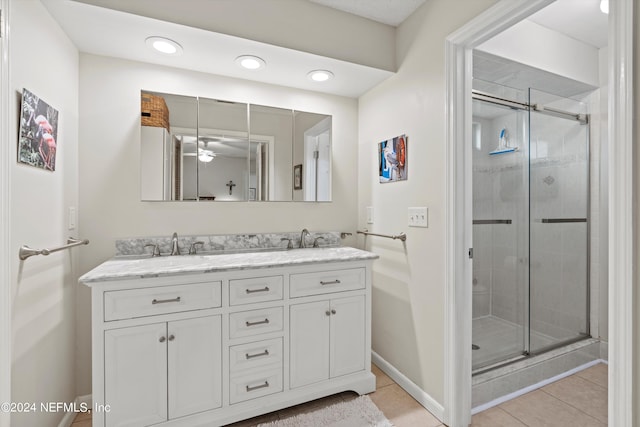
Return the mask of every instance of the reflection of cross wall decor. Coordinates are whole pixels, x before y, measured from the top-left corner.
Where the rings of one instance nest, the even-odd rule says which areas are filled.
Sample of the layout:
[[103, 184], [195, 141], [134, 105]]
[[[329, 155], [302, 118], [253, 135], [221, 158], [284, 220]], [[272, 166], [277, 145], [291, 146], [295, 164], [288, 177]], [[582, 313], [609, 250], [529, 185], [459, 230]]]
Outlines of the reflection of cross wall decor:
[[237, 185], [231, 180], [225, 185], [229, 187], [229, 195], [232, 195], [232, 188]]

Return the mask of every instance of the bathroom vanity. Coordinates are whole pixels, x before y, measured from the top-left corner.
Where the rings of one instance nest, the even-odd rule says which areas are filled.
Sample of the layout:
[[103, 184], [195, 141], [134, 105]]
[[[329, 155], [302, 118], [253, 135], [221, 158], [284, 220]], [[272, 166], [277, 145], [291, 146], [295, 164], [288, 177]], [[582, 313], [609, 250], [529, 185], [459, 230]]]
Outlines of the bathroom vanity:
[[93, 425], [97, 427], [157, 425], [176, 426], [223, 425], [347, 390], [365, 394], [375, 390], [375, 377], [370, 371], [371, 323], [371, 264], [378, 255], [348, 247], [335, 247], [211, 255], [170, 256], [139, 259], [111, 259], [81, 277], [80, 281], [92, 289], [92, 333]]

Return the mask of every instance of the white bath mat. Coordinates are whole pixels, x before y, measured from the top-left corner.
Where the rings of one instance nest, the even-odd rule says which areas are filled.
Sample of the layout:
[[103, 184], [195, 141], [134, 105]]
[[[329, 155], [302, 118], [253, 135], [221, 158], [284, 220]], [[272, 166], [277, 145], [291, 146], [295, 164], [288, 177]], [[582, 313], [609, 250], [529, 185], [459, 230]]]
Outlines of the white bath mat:
[[392, 427], [393, 425], [374, 404], [369, 397], [365, 395], [349, 401], [341, 402], [307, 413], [294, 416], [285, 419], [267, 423], [259, 424], [258, 427]]

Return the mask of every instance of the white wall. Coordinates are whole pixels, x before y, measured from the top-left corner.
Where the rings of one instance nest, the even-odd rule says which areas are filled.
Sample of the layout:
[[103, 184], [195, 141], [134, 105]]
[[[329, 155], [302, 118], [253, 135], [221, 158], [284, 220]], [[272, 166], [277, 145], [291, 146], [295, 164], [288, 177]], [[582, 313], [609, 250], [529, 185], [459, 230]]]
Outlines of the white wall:
[[478, 50], [486, 52], [563, 76], [598, 87], [600, 83], [598, 73], [598, 49], [592, 46], [559, 33], [527, 20], [523, 20], [479, 46]]
[[[445, 37], [495, 2], [488, 0], [459, 0], [454, 7], [448, 0], [433, 0], [427, 2], [397, 29], [398, 73], [361, 97], [359, 109], [359, 225], [383, 233], [407, 232], [406, 246], [399, 241], [370, 237], [366, 247], [381, 255], [374, 265], [373, 284], [373, 349], [438, 402], [442, 405], [444, 393], [444, 335], [445, 253], [445, 220], [444, 215], [446, 199], [445, 140], [445, 64]], [[408, 134], [407, 153], [410, 173], [407, 181], [380, 185], [377, 174], [377, 142], [402, 134]], [[407, 207], [424, 206], [429, 208], [429, 228], [407, 228]], [[374, 207], [374, 224], [366, 224], [366, 206]]]
[[69, 235], [80, 235], [80, 230], [67, 230], [67, 208], [78, 204], [78, 52], [38, 0], [33, 0], [12, 1], [11, 28], [10, 76], [15, 108], [11, 112], [12, 138], [8, 143], [12, 144], [13, 159], [17, 157], [17, 148], [20, 94], [25, 87], [59, 111], [59, 126], [57, 136], [57, 153], [55, 173], [16, 163], [12, 167], [11, 209], [12, 221], [11, 245], [16, 251], [12, 255], [13, 333], [12, 400], [16, 402], [35, 402], [38, 406], [38, 412], [12, 414], [11, 425], [23, 427], [57, 426], [64, 414], [39, 411], [40, 402], [71, 402], [75, 397], [75, 300], [77, 284], [77, 261], [80, 248], [54, 253], [47, 257], [38, 256], [19, 263], [17, 249], [24, 244], [37, 248], [48, 248], [64, 244]]
[[[180, 235], [296, 231], [306, 227], [312, 230], [355, 231], [357, 220], [357, 200], [355, 196], [357, 177], [357, 100], [164, 67], [98, 56], [82, 54], [80, 58], [80, 176], [80, 222], [84, 237], [91, 239], [91, 245], [81, 252], [80, 271], [84, 273], [112, 256], [115, 251], [114, 240], [123, 237], [169, 235], [175, 231]], [[333, 158], [333, 203], [261, 203], [235, 202], [231, 203], [139, 202], [140, 89], [147, 90], [275, 106], [332, 115], [334, 144], [340, 147], [340, 155]], [[78, 395], [90, 393], [90, 301], [88, 288], [81, 288], [78, 301]], [[344, 244], [355, 243], [353, 239], [345, 240]]]
[[[216, 1], [188, 0], [137, 0], [133, 2], [129, 0], [83, 0], [84, 2], [135, 13], [153, 18], [265, 43], [391, 71], [395, 71], [394, 27], [365, 18], [353, 15], [309, 1], [291, 0], [220, 0]], [[198, 9], [198, 14], [191, 13]]]

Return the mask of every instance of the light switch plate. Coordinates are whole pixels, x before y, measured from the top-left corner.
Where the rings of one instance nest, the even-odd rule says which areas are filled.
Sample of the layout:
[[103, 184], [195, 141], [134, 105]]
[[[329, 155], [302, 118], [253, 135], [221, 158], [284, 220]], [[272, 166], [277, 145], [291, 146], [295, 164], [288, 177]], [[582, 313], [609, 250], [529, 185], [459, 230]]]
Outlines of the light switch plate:
[[68, 212], [68, 229], [73, 231], [76, 227], [76, 220], [77, 222], [76, 213], [76, 208], [72, 206], [73, 207], [69, 207]]
[[408, 227], [419, 227], [428, 228], [428, 207], [408, 207]]
[[367, 224], [373, 224], [374, 222], [374, 212], [373, 207], [370, 206], [366, 208], [367, 222]]

